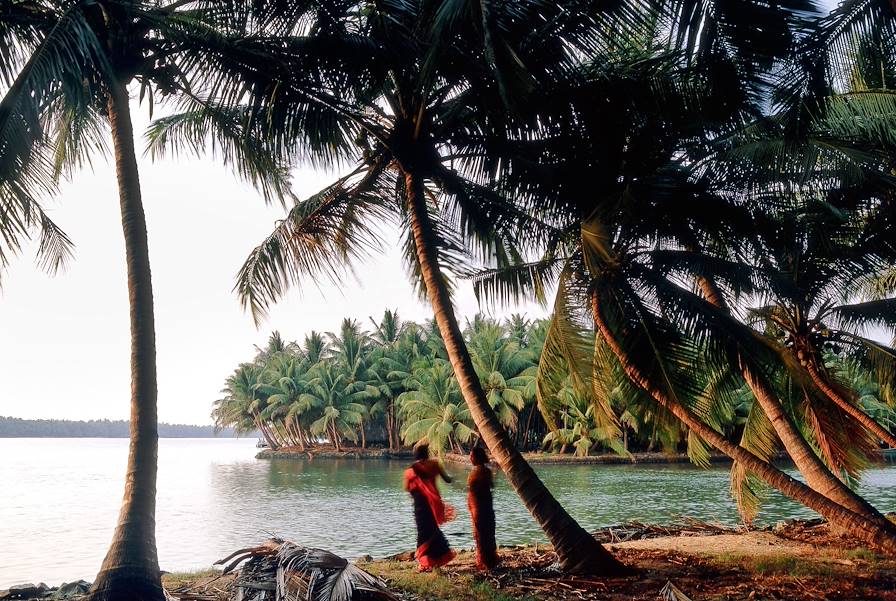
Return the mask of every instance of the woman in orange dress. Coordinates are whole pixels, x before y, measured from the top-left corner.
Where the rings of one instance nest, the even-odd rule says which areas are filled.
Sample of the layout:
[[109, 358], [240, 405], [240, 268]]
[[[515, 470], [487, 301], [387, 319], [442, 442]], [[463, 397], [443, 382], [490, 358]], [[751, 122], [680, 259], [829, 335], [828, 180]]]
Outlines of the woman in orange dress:
[[447, 483], [452, 481], [437, 461], [429, 459], [428, 445], [422, 444], [415, 449], [415, 461], [404, 473], [404, 486], [413, 499], [415, 520], [417, 529], [417, 547], [415, 555], [419, 565], [418, 571], [428, 571], [449, 563], [455, 556], [439, 526], [455, 517], [454, 508], [443, 501], [436, 485], [436, 480], [440, 475]]
[[487, 464], [487, 455], [484, 448], [477, 446], [472, 449], [470, 459], [474, 467], [468, 479], [468, 506], [472, 520], [474, 537], [476, 544], [477, 568], [485, 572], [493, 569], [499, 564], [495, 534], [496, 530], [492, 491], [494, 484], [493, 475]]

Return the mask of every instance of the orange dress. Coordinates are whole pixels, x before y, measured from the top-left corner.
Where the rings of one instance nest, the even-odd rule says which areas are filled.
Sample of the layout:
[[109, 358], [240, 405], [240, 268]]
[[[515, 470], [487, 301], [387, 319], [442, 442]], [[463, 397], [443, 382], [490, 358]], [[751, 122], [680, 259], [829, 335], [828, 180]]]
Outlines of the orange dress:
[[415, 555], [421, 570], [427, 570], [447, 564], [457, 555], [450, 547], [439, 526], [455, 517], [454, 508], [443, 501], [436, 485], [436, 478], [444, 473], [436, 460], [416, 461], [404, 474], [404, 487], [411, 494], [414, 505], [414, 513], [417, 530], [417, 547]]
[[496, 529], [492, 490], [494, 486], [492, 471], [482, 464], [474, 467], [468, 479], [468, 506], [472, 520], [474, 537], [476, 544], [477, 567], [481, 570], [487, 571], [495, 568], [498, 564], [497, 546], [495, 537]]

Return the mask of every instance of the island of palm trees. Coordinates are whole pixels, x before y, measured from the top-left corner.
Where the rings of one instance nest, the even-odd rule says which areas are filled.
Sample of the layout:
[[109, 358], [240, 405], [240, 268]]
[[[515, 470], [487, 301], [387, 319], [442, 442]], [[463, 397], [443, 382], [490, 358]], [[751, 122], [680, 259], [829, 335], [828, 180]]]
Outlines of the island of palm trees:
[[[397, 244], [382, 233], [397, 228], [407, 276], [432, 309], [432, 322], [403, 325], [393, 312], [367, 326], [348, 320], [333, 334], [308, 333], [299, 345], [276, 339], [233, 373], [213, 415], [219, 424], [260, 431], [271, 446], [362, 445], [373, 437], [391, 447], [424, 441], [441, 451], [461, 451], [474, 440], [483, 444], [551, 544], [550, 555], [529, 558], [545, 577], [600, 598], [607, 581], [673, 564], [674, 556], [635, 555], [605, 545], [566, 511], [521, 453], [534, 446], [572, 454], [652, 448], [681, 450], [700, 467], [716, 452], [732, 460], [730, 490], [747, 522], [760, 510], [764, 490], [775, 489], [820, 514], [831, 532], [866, 550], [838, 560], [888, 559], [860, 564], [872, 581], [892, 577], [896, 525], [854, 489], [880, 448], [896, 446], [891, 409], [896, 402], [896, 4], [888, 0], [846, 0], [834, 7], [806, 0], [479, 1], [451, 0], [7, 0], [0, 5], [0, 267], [35, 237], [39, 262], [52, 273], [71, 258], [71, 240], [41, 207], [45, 199], [111, 140], [118, 186], [130, 308], [131, 356], [130, 443], [125, 491], [117, 529], [90, 592], [91, 601], [164, 600], [155, 539], [155, 504], [158, 445], [156, 348], [150, 255], [139, 177], [152, 177], [151, 158], [188, 151], [222, 161], [287, 211], [239, 268], [235, 294], [257, 323], [292, 286], [326, 280], [357, 294], [342, 277], [369, 255]], [[521, 300], [538, 301], [551, 311], [546, 321], [474, 319], [462, 326], [453, 308], [453, 289], [470, 280], [484, 309], [505, 308]], [[338, 173], [322, 191], [302, 200], [292, 192], [291, 173], [308, 164]], [[145, 108], [164, 107], [147, 132], [134, 132], [132, 99]], [[700, 597], [699, 575], [686, 593], [664, 587], [666, 598]], [[419, 593], [423, 598], [456, 597], [451, 587]], [[464, 592], [503, 582], [468, 578]], [[797, 478], [772, 461], [782, 455], [792, 461]], [[529, 567], [507, 562], [511, 580]], [[844, 598], [833, 583], [820, 595]], [[146, 134], [146, 161], [135, 136]]]

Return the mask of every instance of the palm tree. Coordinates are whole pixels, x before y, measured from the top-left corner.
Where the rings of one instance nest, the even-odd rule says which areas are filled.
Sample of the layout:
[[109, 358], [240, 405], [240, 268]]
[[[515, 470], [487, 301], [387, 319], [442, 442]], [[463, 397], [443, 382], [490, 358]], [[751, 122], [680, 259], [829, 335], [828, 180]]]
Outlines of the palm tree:
[[270, 359], [264, 369], [263, 377], [264, 381], [258, 386], [258, 390], [267, 395], [267, 404], [274, 409], [269, 414], [272, 420], [280, 419], [290, 441], [304, 451], [305, 444], [310, 438], [307, 431], [308, 422], [307, 416], [313, 407], [303, 395], [307, 389], [307, 375], [308, 369], [305, 361], [301, 357], [281, 351]]
[[503, 425], [510, 433], [515, 434], [518, 429], [518, 414], [531, 399], [536, 370], [527, 353], [520, 349], [518, 343], [507, 339], [504, 327], [495, 320], [482, 318], [477, 315], [472, 322], [468, 322], [466, 333], [467, 344], [475, 368], [489, 403]]
[[262, 389], [264, 369], [254, 363], [242, 363], [226, 380], [225, 387], [222, 391], [226, 396], [216, 401], [212, 416], [217, 427], [221, 428], [229, 426], [249, 431], [246, 424], [250, 422], [264, 437], [270, 448], [275, 449], [280, 445], [270, 427], [263, 418], [263, 413], [267, 405], [266, 398]]
[[378, 323], [371, 319], [376, 328], [372, 338], [376, 346], [369, 355], [367, 373], [370, 379], [369, 383], [378, 390], [379, 395], [371, 409], [371, 414], [384, 414], [389, 449], [394, 451], [400, 444], [396, 398], [406, 389], [405, 383], [412, 370], [412, 363], [418, 359], [422, 344], [416, 324], [407, 324], [402, 322], [395, 311], [386, 310], [382, 320]]
[[544, 443], [553, 446], [563, 453], [568, 446], [573, 446], [576, 456], [588, 456], [592, 448], [599, 443], [609, 441], [608, 436], [615, 437], [616, 431], [608, 432], [598, 426], [594, 417], [595, 406], [590, 397], [583, 395], [574, 386], [567, 384], [560, 389], [557, 402], [561, 408], [557, 428], [550, 431], [544, 439]]
[[[725, 107], [725, 99], [713, 100], [714, 91], [702, 76], [692, 80], [686, 69], [666, 70], [663, 57], [645, 57], [638, 46], [634, 46], [635, 62], [607, 60], [589, 65], [584, 87], [591, 92], [582, 104], [573, 104], [578, 91], [561, 87], [558, 95], [544, 94], [545, 104], [557, 110], [569, 101], [573, 118], [553, 117], [564, 124], [555, 137], [533, 145], [537, 152], [508, 184], [525, 190], [532, 200], [526, 208], [536, 211], [533, 227], [554, 223], [543, 261], [485, 274], [478, 282], [481, 293], [507, 299], [519, 295], [521, 283], [540, 297], [548, 281], [559, 274], [560, 286], [552, 330], [548, 335], [541, 365], [559, 364], [580, 381], [574, 384], [586, 389], [590, 374], [576, 372], [591, 352], [595, 365], [606, 371], [612, 365], [587, 346], [575, 325], [587, 318], [597, 326], [600, 337], [630, 379], [690, 428], [689, 449], [696, 458], [709, 459], [700, 437], [737, 459], [750, 462], [750, 470], [821, 508], [835, 521], [862, 532], [868, 541], [890, 540], [892, 527], [866, 503], [854, 502], [861, 515], [840, 507], [803, 486], [796, 485], [760, 457], [730, 443], [693, 412], [702, 398], [690, 375], [676, 366], [698, 363], [706, 334], [699, 324], [706, 324], [711, 311], [684, 314], [696, 304], [668, 278], [669, 267], [654, 259], [667, 240], [681, 241], [682, 225], [694, 220], [700, 224], [703, 198], [695, 192], [681, 158], [690, 146], [701, 149], [700, 122], [706, 123], [703, 106]], [[540, 378], [547, 386], [539, 391], [540, 403], [555, 395], [558, 378]], [[677, 335], [667, 317], [676, 316], [690, 336]], [[712, 213], [717, 234], [725, 232], [718, 220], [719, 212]], [[608, 111], [627, 118], [606, 120]], [[651, 362], [650, 367], [638, 366], [638, 360]], [[652, 91], [638, 90], [647, 81]], [[592, 148], [593, 140], [601, 140], [601, 146]], [[602, 98], [604, 105], [595, 104], [593, 98]], [[564, 148], [571, 159], [564, 163]], [[663, 100], [653, 107], [654, 96]]]
[[470, 413], [460, 393], [457, 381], [452, 372], [452, 367], [447, 361], [435, 358], [416, 368], [406, 384], [410, 390], [402, 393], [398, 398], [401, 413], [405, 421], [400, 433], [407, 444], [426, 443], [441, 456], [446, 448], [461, 453], [459, 444], [467, 444], [477, 437]]
[[[0, 33], [5, 50], [0, 60], [0, 72], [6, 81], [16, 74], [1, 104], [0, 149], [5, 171], [11, 161], [26, 168], [21, 175], [0, 185], [7, 193], [10, 183], [22, 187], [17, 200], [32, 199], [53, 188], [46, 178], [67, 174], [84, 162], [93, 149], [104, 145], [104, 127], [111, 129], [127, 264], [131, 338], [131, 434], [126, 483], [119, 521], [91, 594], [94, 599], [163, 599], [155, 541], [155, 491], [157, 460], [156, 375], [153, 299], [146, 229], [127, 88], [135, 80], [152, 107], [155, 98], [188, 92], [197, 73], [212, 77], [235, 62], [225, 58], [227, 50], [215, 32], [224, 11], [205, 10], [212, 4], [198, 0], [107, 0], [87, 1], [41, 0], [34, 2], [3, 3]], [[242, 154], [239, 170], [264, 187], [271, 183], [282, 193], [283, 173], [272, 168], [268, 174], [249, 166], [253, 158]], [[60, 247], [43, 249], [50, 260], [65, 249], [65, 240], [45, 221], [45, 243]], [[53, 126], [54, 130], [45, 132], [36, 127], [38, 119]], [[39, 209], [32, 204], [33, 220], [40, 218]]]
[[307, 383], [307, 391], [298, 397], [309, 406], [316, 408], [320, 416], [309, 427], [313, 434], [327, 436], [337, 451], [341, 451], [341, 441], [346, 438], [356, 442], [358, 428], [362, 423], [367, 411], [365, 402], [378, 392], [362, 382], [352, 381], [339, 366], [329, 363], [319, 363], [310, 373], [311, 378]]
[[[459, 3], [441, 5], [433, 2], [376, 4], [362, 10], [328, 11], [324, 55], [316, 27], [304, 28], [281, 44], [280, 56], [268, 54], [264, 82], [255, 86], [252, 108], [226, 109], [225, 113], [252, 117], [234, 124], [250, 140], [263, 140], [278, 161], [307, 157], [325, 165], [354, 164], [356, 168], [316, 195], [297, 204], [272, 234], [253, 251], [240, 273], [237, 288], [243, 302], [257, 318], [290, 286], [305, 277], [334, 279], [350, 261], [381, 246], [375, 224], [387, 218], [404, 227], [408, 267], [430, 300], [441, 339], [479, 433], [516, 491], [551, 540], [566, 570], [601, 573], [619, 572], [620, 565], [567, 514], [516, 449], [487, 400], [454, 315], [447, 272], [463, 270], [465, 240], [483, 256], [511, 257], [515, 251], [502, 244], [514, 221], [523, 217], [487, 185], [491, 162], [489, 146], [501, 142], [512, 127], [508, 106], [517, 106], [539, 75], [547, 77], [548, 64], [564, 64], [575, 59], [572, 47], [587, 48], [585, 28], [596, 16], [534, 0], [506, 5], [479, 5], [470, 13]], [[205, 121], [213, 108], [240, 96], [241, 92], [208, 100], [202, 110], [184, 113], [158, 125], [156, 140], [195, 140], [197, 132], [183, 125]], [[576, 32], [563, 42], [557, 33]]]

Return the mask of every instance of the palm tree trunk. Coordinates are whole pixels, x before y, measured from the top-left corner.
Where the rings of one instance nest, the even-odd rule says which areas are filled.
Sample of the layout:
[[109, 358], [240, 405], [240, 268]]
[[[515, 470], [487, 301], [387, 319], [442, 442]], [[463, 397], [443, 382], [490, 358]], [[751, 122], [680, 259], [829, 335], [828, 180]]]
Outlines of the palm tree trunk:
[[298, 423], [294, 421], [293, 424], [293, 428], [295, 435], [296, 442], [299, 447], [300, 451], [305, 452], [305, 443], [301, 427]]
[[394, 400], [391, 400], [387, 409], [386, 420], [387, 421], [386, 425], [388, 440], [389, 450], [391, 451], [395, 449], [394, 424]]
[[390, 451], [394, 449], [393, 443], [394, 443], [392, 432], [392, 425], [391, 408], [387, 410], [386, 421], [386, 426], [388, 442], [388, 447]]
[[838, 390], [818, 368], [814, 361], [809, 360], [807, 370], [815, 385], [834, 403], [863, 426], [892, 448], [896, 448], [896, 437], [880, 425], [874, 419], [852, 403], [842, 392]]
[[360, 424], [361, 443], [361, 447], [362, 449], [366, 449], [366, 436], [363, 419]]
[[536, 411], [536, 407], [534, 403], [530, 407], [526, 427], [524, 441], [524, 449], [528, 450], [531, 446], [531, 427], [532, 421]]
[[[835, 502], [882, 525], [890, 525], [889, 521], [865, 500], [851, 490], [825, 466], [796, 427], [789, 415], [785, 411], [783, 405], [764, 377], [753, 369], [744, 359], [739, 358], [742, 375], [760, 406], [772, 425], [788, 454], [810, 487]], [[697, 282], [707, 301], [726, 313], [730, 313], [727, 303], [714, 281], [705, 277], [698, 277]]]
[[512, 486], [553, 545], [563, 569], [570, 572], [615, 575], [624, 571], [625, 567], [617, 560], [570, 516], [542, 482], [514, 445], [486, 399], [457, 322], [449, 292], [438, 263], [437, 252], [423, 188], [423, 181], [411, 172], [404, 172], [410, 225], [418, 261], [437, 324], [462, 393], [478, 430], [492, 455], [505, 473]]
[[267, 443], [270, 449], [275, 450], [279, 447], [276, 442], [267, 428], [265, 423], [257, 413], [253, 417], [253, 418], [258, 429]]
[[891, 555], [896, 555], [896, 534], [877, 523], [834, 502], [741, 447], [727, 440], [721, 434], [704, 423], [694, 413], [657, 387], [632, 362], [605, 321], [598, 293], [592, 292], [592, 308], [596, 326], [629, 378], [653, 397], [656, 402], [668, 410], [694, 433], [726, 455], [739, 462], [747, 469], [781, 492], [817, 512], [834, 524], [860, 540]]
[[339, 452], [341, 451], [340, 444], [340, 438], [335, 426], [334, 422], [331, 426], [331, 434], [333, 443], [336, 451]]
[[158, 446], [157, 415], [157, 385], [153, 298], [147, 235], [126, 85], [116, 81], [109, 88], [108, 111], [113, 141], [123, 234], [125, 243], [130, 311], [131, 361], [130, 442], [124, 494], [118, 522], [111, 543], [91, 591], [91, 601], [161, 600], [165, 598], [161, 583], [155, 536], [155, 506]]

